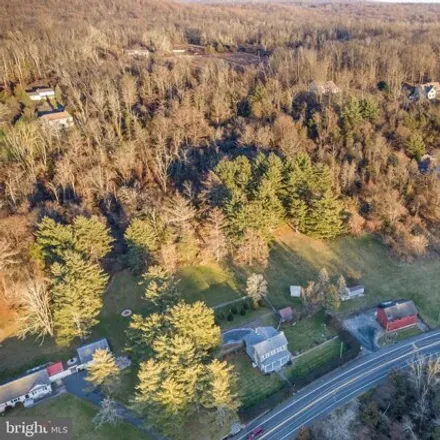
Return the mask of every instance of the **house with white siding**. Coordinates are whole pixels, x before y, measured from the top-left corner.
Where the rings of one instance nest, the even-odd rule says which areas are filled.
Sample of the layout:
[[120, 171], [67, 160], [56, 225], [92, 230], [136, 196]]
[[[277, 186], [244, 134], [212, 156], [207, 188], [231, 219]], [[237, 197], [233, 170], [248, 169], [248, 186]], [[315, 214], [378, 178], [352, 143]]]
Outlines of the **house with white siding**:
[[244, 337], [245, 348], [247, 353], [257, 367], [264, 373], [268, 373], [279, 370], [291, 360], [291, 354], [287, 348], [288, 342], [283, 332], [278, 331], [272, 327], [258, 327]]
[[0, 386], [0, 413], [4, 413], [7, 408], [12, 408], [21, 403], [25, 406], [31, 405], [34, 401], [52, 393], [52, 387], [48, 372], [46, 368], [30, 373], [1, 385]]

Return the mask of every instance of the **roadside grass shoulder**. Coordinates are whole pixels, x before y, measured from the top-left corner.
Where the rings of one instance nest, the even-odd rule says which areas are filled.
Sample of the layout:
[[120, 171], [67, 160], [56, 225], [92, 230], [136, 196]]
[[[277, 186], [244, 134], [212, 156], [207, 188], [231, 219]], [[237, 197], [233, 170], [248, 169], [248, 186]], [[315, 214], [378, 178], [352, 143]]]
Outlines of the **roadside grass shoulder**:
[[92, 420], [99, 409], [91, 404], [68, 394], [64, 394], [40, 403], [32, 408], [21, 408], [13, 411], [11, 415], [18, 417], [22, 416], [26, 417], [57, 418], [67, 418], [72, 420], [72, 440], [137, 440], [141, 438], [148, 440], [147, 435], [128, 423], [123, 422], [115, 426], [104, 426], [96, 430]]
[[379, 338], [378, 343], [379, 346], [382, 347], [396, 343], [408, 338], [424, 333], [420, 328], [416, 327], [411, 327], [411, 328], [399, 330], [399, 331], [391, 333], [386, 333]]

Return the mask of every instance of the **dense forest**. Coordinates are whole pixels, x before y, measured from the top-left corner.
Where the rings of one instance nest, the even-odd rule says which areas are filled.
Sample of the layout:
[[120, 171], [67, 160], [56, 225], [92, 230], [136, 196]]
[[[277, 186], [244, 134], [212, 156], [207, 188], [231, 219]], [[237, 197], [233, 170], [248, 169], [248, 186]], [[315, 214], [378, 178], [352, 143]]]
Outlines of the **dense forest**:
[[[436, 166], [420, 167], [426, 157], [435, 165], [439, 155], [440, 107], [436, 100], [410, 100], [408, 90], [417, 84], [440, 80], [440, 6], [426, 6], [329, 4], [315, 5], [264, 4], [236, 5], [179, 4], [160, 0], [74, 0], [63, 4], [50, 0], [36, 0], [30, 4], [3, 0], [0, 27], [0, 292], [2, 304], [20, 311], [20, 334], [54, 338], [62, 346], [87, 336], [97, 320], [109, 276], [124, 267], [144, 276], [147, 299], [156, 312], [146, 318], [136, 314], [131, 323], [131, 342], [148, 361], [142, 364], [136, 402], [152, 413], [186, 417], [200, 407], [236, 411], [237, 405], [230, 368], [212, 356], [219, 339], [211, 311], [198, 302], [191, 307], [180, 302], [174, 276], [180, 267], [206, 261], [227, 259], [239, 265], [265, 267], [275, 229], [286, 223], [299, 233], [323, 239], [368, 233], [380, 235], [397, 259], [436, 258], [440, 247], [440, 182]], [[27, 92], [39, 87], [52, 87], [56, 95], [47, 105], [73, 115], [73, 127], [53, 131], [40, 122], [38, 106]], [[181, 384], [169, 360], [183, 333], [194, 343], [177, 355], [187, 359], [187, 370], [197, 371], [207, 386], [201, 390], [195, 386], [196, 376], [190, 375]], [[212, 337], [208, 344], [200, 344], [197, 328], [182, 328], [196, 315], [204, 318], [202, 327]], [[310, 82], [334, 81], [339, 93], [310, 93]], [[165, 395], [176, 396], [180, 399], [167, 406]], [[128, 50], [144, 51], [148, 56], [134, 56]], [[154, 369], [158, 380], [148, 384]]]

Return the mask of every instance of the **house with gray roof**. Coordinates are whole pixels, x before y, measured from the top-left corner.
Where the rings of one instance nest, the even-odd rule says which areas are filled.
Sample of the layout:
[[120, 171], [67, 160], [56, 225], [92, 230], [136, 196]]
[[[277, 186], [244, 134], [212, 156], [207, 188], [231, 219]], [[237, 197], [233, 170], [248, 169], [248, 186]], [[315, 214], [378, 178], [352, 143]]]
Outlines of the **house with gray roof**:
[[268, 373], [279, 370], [290, 361], [291, 355], [287, 348], [288, 342], [283, 332], [278, 331], [272, 327], [258, 327], [244, 337], [245, 348], [247, 353], [257, 367], [264, 373]]
[[80, 364], [77, 368], [85, 368], [93, 363], [93, 357], [94, 353], [98, 350], [104, 350], [111, 351], [109, 347], [108, 342], [106, 338], [103, 338], [99, 340], [82, 346], [77, 349], [78, 356], [79, 358]]
[[19, 403], [26, 405], [53, 392], [50, 379], [46, 368], [45, 368], [38, 371], [30, 373], [4, 384], [0, 385], [0, 413], [2, 413], [8, 408], [13, 408]]

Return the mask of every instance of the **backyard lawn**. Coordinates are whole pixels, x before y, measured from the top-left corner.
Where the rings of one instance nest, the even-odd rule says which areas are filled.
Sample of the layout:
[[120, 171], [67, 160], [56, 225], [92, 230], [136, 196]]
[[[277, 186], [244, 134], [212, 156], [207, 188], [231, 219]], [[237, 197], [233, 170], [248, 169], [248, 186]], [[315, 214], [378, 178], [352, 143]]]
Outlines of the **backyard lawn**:
[[330, 337], [336, 334], [324, 324], [324, 310], [321, 310], [314, 315], [308, 318], [299, 321], [293, 325], [289, 324], [283, 324], [280, 330], [283, 330], [289, 343], [289, 350], [293, 353], [298, 352], [302, 352], [325, 341]]
[[124, 422], [115, 426], [104, 426], [97, 430], [92, 423], [92, 419], [97, 412], [97, 408], [91, 404], [68, 394], [64, 394], [41, 403], [34, 407], [30, 408], [14, 410], [11, 415], [15, 417], [31, 417], [52, 418], [54, 417], [71, 419], [73, 430], [71, 440], [129, 440], [148, 439], [145, 433], [140, 431], [132, 425]]

